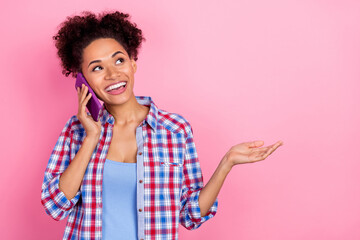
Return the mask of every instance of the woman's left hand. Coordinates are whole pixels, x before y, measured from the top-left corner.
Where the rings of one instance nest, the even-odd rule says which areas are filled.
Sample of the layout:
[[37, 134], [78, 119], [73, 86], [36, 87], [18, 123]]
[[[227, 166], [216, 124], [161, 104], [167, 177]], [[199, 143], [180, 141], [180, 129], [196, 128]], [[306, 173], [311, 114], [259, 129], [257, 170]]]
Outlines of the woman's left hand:
[[230, 166], [230, 168], [234, 166], [234, 165], [246, 163], [251, 163], [263, 160], [265, 159], [280, 146], [283, 145], [283, 141], [279, 141], [269, 146], [258, 148], [264, 144], [264, 142], [260, 140], [258, 141], [246, 142], [238, 144], [234, 146], [228, 151], [224, 157], [224, 159]]

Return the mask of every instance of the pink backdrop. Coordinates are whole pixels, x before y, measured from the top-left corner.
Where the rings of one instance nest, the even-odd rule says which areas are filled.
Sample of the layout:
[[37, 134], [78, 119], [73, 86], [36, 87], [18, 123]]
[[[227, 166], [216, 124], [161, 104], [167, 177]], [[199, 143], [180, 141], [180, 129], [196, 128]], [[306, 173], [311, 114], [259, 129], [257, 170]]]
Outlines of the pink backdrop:
[[77, 99], [73, 79], [62, 76], [52, 39], [58, 25], [69, 15], [85, 10], [98, 11], [115, 9], [129, 13], [144, 33], [147, 40], [140, 51], [135, 86], [135, 94], [151, 96], [159, 108], [182, 114], [192, 125], [205, 183], [209, 180], [218, 163], [231, 146], [245, 141], [264, 140], [266, 146], [283, 139], [284, 145], [262, 162], [236, 166], [229, 175], [219, 195], [219, 207], [217, 215], [193, 232], [180, 227], [180, 239], [244, 239], [249, 240], [360, 239], [360, 160], [357, 148], [360, 141], [360, 80], [360, 1], [313, 0], [195, 1], [125, 1], [115, 0], [17, 1], [3, 2], [0, 12], [1, 92], [1, 146], [0, 191], [0, 225], [1, 239], [61, 239], [67, 220], [56, 222], [46, 214], [40, 202], [41, 184], [48, 159], [59, 135], [69, 117], [77, 113]]

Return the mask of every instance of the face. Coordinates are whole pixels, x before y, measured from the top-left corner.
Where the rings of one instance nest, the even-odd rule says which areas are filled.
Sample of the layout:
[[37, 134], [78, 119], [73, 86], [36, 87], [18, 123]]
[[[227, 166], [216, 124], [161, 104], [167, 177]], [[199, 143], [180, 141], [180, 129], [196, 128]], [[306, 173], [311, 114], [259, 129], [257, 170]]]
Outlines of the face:
[[[129, 100], [133, 96], [134, 76], [137, 67], [136, 63], [128, 54], [121, 44], [114, 39], [110, 38], [103, 38], [92, 41], [83, 51], [83, 61], [81, 65], [82, 72], [85, 78], [99, 99], [108, 105], [121, 104]], [[119, 84], [126, 81], [126, 85], [121, 87], [120, 88]]]

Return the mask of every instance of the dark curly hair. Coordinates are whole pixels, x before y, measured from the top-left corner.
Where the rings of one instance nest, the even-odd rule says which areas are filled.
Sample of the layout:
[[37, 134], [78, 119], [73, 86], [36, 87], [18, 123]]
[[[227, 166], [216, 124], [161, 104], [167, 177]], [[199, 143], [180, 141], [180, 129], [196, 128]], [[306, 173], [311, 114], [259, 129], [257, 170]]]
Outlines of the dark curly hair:
[[137, 60], [138, 51], [144, 38], [140, 29], [138, 29], [136, 24], [132, 23], [128, 20], [129, 14], [122, 13], [117, 11], [110, 13], [105, 12], [101, 13], [97, 16], [93, 13], [85, 10], [82, 15], [69, 17], [60, 25], [60, 29], [57, 34], [53, 38], [55, 41], [55, 45], [58, 50], [57, 53], [61, 60], [63, 69], [62, 73], [67, 77], [71, 74], [74, 78], [77, 72], [81, 72], [81, 64], [83, 60], [83, 49], [89, 45], [93, 41], [100, 38], [112, 38], [118, 41], [124, 48], [127, 52], [130, 58]]

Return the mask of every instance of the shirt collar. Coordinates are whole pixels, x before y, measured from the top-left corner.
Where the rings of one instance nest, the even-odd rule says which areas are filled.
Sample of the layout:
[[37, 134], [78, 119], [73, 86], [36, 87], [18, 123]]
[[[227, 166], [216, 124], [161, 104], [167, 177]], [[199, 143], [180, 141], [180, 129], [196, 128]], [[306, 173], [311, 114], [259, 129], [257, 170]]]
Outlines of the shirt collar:
[[[159, 117], [159, 109], [150, 96], [135, 96], [136, 99], [139, 104], [143, 105], [150, 106], [150, 109], [144, 121], [148, 123], [151, 127], [154, 132], [155, 132], [157, 125], [157, 124]], [[105, 107], [105, 104], [103, 104], [101, 109], [100, 112], [99, 118], [102, 124], [102, 125], [106, 123], [107, 122], [112, 125], [114, 125], [114, 117], [109, 113]]]

